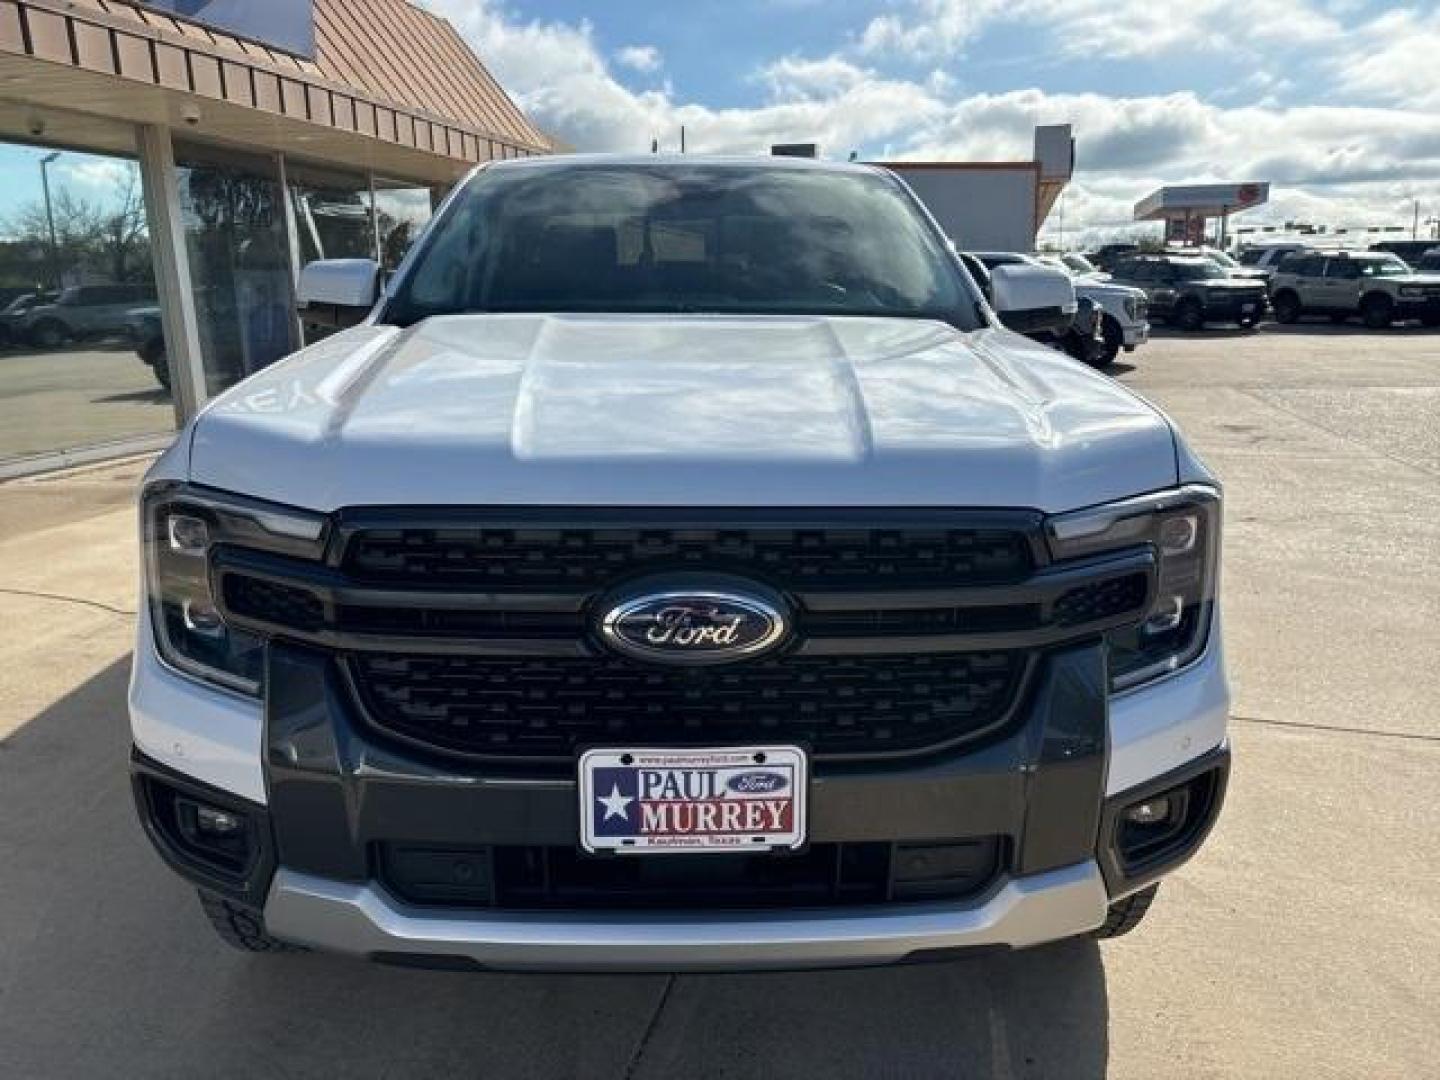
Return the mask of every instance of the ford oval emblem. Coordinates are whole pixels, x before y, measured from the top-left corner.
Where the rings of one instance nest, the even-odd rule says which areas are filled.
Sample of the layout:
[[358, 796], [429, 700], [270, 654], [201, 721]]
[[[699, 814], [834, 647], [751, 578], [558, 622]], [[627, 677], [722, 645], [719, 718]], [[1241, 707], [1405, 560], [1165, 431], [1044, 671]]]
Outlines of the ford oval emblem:
[[768, 771], [751, 771], [731, 776], [725, 784], [731, 792], [738, 794], [771, 794], [781, 790], [788, 785], [788, 778], [781, 773]]
[[600, 627], [603, 639], [615, 650], [634, 657], [664, 663], [684, 665], [716, 664], [753, 657], [778, 645], [787, 633], [787, 620], [777, 604], [759, 595], [725, 591], [686, 590], [644, 593], [619, 602], [604, 614]]

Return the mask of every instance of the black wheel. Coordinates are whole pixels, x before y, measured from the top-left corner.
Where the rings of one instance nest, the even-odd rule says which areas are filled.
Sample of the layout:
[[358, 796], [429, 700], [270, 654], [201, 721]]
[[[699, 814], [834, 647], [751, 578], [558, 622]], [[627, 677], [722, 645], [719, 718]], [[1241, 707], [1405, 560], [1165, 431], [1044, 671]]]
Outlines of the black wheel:
[[68, 327], [57, 319], [44, 319], [37, 323], [30, 331], [30, 341], [36, 346], [42, 348], [56, 348], [64, 344], [70, 336]]
[[1113, 364], [1116, 360], [1123, 345], [1124, 337], [1123, 330], [1118, 321], [1113, 316], [1106, 314], [1103, 318], [1102, 324], [1103, 344], [1096, 353], [1093, 364], [1096, 368], [1104, 368]]
[[260, 914], [213, 895], [199, 891], [198, 895], [203, 910], [216, 932], [225, 942], [238, 950], [255, 953], [280, 953], [305, 951], [300, 947], [284, 942], [269, 935], [265, 930]]
[[1421, 321], [1424, 326], [1430, 328], [1440, 327], [1440, 314], [1426, 314], [1421, 317]]
[[150, 366], [157, 381], [162, 388], [168, 392], [172, 389], [172, 381], [171, 374], [168, 364], [168, 356], [162, 341], [151, 341], [137, 350], [143, 362]]
[[1200, 303], [1193, 299], [1187, 299], [1180, 304], [1176, 313], [1176, 321], [1181, 328], [1187, 331], [1197, 331], [1202, 329], [1204, 325], [1204, 312]]
[[1364, 323], [1368, 328], [1375, 329], [1388, 328], [1393, 323], [1395, 312], [1395, 304], [1392, 298], [1384, 294], [1376, 294], [1367, 295], [1361, 302], [1361, 316]]
[[1101, 927], [1091, 933], [1096, 939], [1108, 939], [1126, 935], [1142, 922], [1156, 895], [1159, 885], [1154, 884], [1141, 891], [1124, 898], [1111, 904], [1106, 921]]
[[1289, 291], [1283, 291], [1275, 295], [1272, 302], [1274, 314], [1277, 322], [1284, 324], [1291, 324], [1297, 322], [1302, 312], [1302, 307], [1298, 295]]
[[172, 390], [171, 375], [166, 354], [161, 353], [155, 360], [152, 366], [153, 373], [159, 385], [168, 393]]

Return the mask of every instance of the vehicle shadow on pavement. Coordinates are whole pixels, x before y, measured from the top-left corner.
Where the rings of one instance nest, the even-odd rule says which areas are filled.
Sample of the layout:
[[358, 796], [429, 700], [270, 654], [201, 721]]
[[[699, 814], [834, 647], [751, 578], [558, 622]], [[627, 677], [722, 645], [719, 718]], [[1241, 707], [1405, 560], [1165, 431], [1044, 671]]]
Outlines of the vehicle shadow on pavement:
[[690, 1076], [1104, 1076], [1108, 1051], [1106, 981], [1097, 945], [1087, 941], [945, 964], [842, 972], [717, 976], [559, 976], [451, 973], [394, 969], [321, 955], [248, 956], [229, 949], [210, 933], [191, 890], [161, 865], [135, 820], [127, 778], [126, 659], [110, 666], [0, 742], [0, 1071], [14, 1077], [340, 1075], [349, 1077], [455, 1075], [547, 1077]]

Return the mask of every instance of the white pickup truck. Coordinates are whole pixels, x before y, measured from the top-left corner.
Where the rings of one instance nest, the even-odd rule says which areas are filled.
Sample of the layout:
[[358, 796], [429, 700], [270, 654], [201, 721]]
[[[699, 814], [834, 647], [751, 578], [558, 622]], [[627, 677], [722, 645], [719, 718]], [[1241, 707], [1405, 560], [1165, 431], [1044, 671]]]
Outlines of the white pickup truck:
[[313, 264], [302, 277], [309, 315], [357, 323], [242, 382], [204, 409], [149, 472], [140, 499], [145, 585], [129, 700], [139, 816], [162, 859], [197, 888], [212, 924], [231, 945], [258, 952], [310, 947], [389, 962], [476, 969], [713, 970], [880, 964], [1129, 931], [1146, 911], [1159, 880], [1197, 852], [1221, 809], [1230, 758], [1218, 603], [1221, 488], [1161, 412], [1116, 382], [1004, 328], [929, 216], [901, 181], [883, 170], [793, 159], [550, 158], [483, 166], [456, 189], [406, 263], [382, 290], [374, 263]]

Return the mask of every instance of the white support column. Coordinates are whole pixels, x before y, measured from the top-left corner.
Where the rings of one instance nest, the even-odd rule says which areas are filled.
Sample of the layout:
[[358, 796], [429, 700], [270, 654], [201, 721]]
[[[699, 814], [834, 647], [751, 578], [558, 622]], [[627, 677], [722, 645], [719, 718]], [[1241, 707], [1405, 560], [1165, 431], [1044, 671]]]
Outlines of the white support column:
[[178, 424], [184, 425], [204, 404], [209, 397], [201, 350], [198, 321], [181, 213], [177, 176], [170, 129], [162, 125], [138, 125], [137, 145], [156, 281], [160, 302], [161, 318]]
[[303, 324], [297, 303], [300, 276], [302, 268], [301, 259], [301, 250], [295, 204], [289, 184], [286, 158], [282, 152], [274, 155], [286, 230], [288, 255], [291, 272], [291, 331], [295, 349], [303, 348], [307, 344]]

